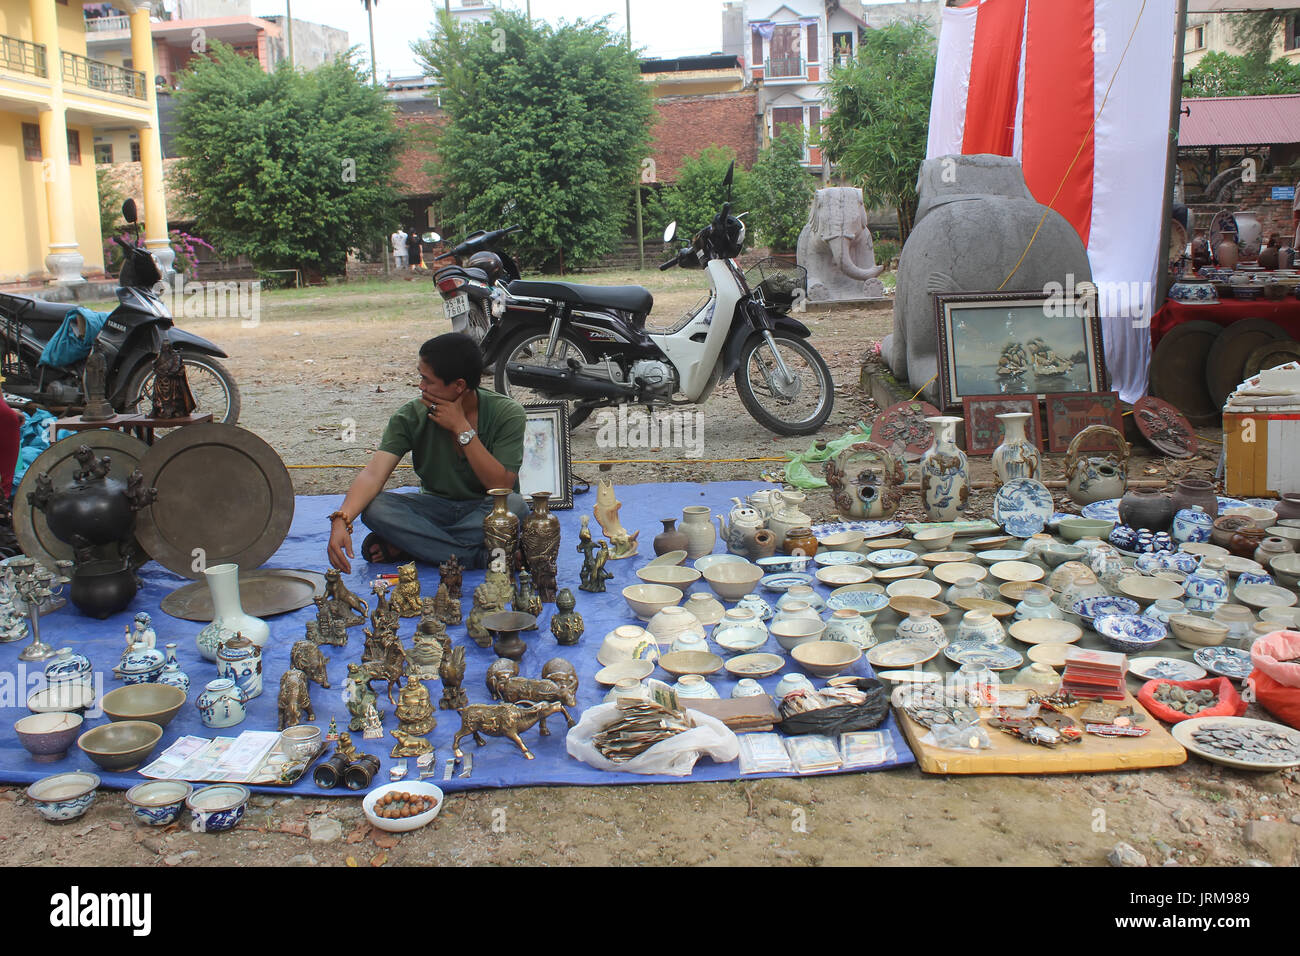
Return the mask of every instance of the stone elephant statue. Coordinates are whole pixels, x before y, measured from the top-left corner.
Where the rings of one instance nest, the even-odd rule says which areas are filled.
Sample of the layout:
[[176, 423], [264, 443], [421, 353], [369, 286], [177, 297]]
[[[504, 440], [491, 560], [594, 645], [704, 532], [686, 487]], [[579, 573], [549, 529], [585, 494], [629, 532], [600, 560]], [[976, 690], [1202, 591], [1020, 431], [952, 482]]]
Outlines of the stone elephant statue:
[[[898, 378], [923, 389], [926, 397], [942, 407], [936, 376], [938, 365], [935, 293], [1009, 292], [1042, 291], [1051, 281], [1069, 289], [1068, 276], [1073, 275], [1073, 288], [1092, 277], [1086, 248], [1075, 229], [1064, 217], [1038, 203], [1029, 192], [1019, 161], [998, 155], [976, 154], [932, 158], [922, 164], [918, 185], [919, 203], [914, 227], [902, 250], [897, 276], [893, 333], [882, 342], [882, 354]], [[1030, 240], [1041, 220], [1042, 227], [1030, 248]], [[1028, 246], [1029, 250], [1017, 269], [1017, 263]]]
[[867, 215], [860, 189], [849, 187], [830, 187], [817, 190], [807, 222], [800, 234], [797, 247], [797, 262], [808, 271], [808, 301], [828, 301], [882, 297], [885, 289], [878, 278], [885, 266], [875, 264], [872, 238], [867, 222]]

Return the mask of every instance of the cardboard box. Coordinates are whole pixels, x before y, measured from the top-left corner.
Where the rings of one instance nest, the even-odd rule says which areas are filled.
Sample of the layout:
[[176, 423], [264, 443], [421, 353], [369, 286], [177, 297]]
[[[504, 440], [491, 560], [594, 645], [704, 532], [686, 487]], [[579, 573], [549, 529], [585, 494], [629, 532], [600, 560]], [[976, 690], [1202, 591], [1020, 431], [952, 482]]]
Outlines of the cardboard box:
[[1224, 413], [1223, 420], [1225, 450], [1225, 493], [1230, 496], [1270, 496], [1300, 491], [1300, 412], [1261, 412], [1248, 413]]

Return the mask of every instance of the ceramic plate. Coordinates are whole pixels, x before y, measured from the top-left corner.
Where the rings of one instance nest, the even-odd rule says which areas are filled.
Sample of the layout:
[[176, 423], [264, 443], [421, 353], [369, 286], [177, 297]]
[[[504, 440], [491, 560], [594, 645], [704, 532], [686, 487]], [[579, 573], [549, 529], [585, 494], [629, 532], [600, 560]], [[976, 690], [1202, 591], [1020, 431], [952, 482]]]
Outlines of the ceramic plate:
[[982, 610], [987, 611], [996, 618], [1002, 618], [1011, 616], [1015, 614], [1015, 609], [1012, 605], [999, 601], [973, 597], [962, 597], [954, 600], [955, 604], [963, 610]]
[[1297, 604], [1297, 594], [1285, 588], [1273, 585], [1261, 584], [1238, 585], [1234, 592], [1235, 596], [1243, 603], [1255, 610], [1260, 610], [1272, 607], [1288, 607]]
[[880, 569], [874, 573], [874, 579], [880, 581], [891, 582], [913, 578], [923, 577], [927, 572], [927, 568], [917, 565], [896, 567]]
[[1121, 499], [1116, 498], [1093, 502], [1081, 508], [1081, 514], [1084, 518], [1107, 521], [1119, 521], [1119, 504]]
[[1190, 542], [1179, 545], [1178, 550], [1190, 554], [1203, 557], [1212, 555], [1225, 558], [1225, 568], [1226, 566], [1226, 558], [1230, 557], [1230, 553], [1227, 549], [1217, 545], [1203, 542], [1197, 543]]
[[1221, 646], [1199, 648], [1193, 655], [1195, 662], [1213, 674], [1236, 680], [1241, 680], [1249, 676], [1253, 670], [1253, 664], [1249, 653], [1240, 649]]
[[667, 552], [653, 559], [647, 563], [647, 566], [672, 565], [682, 565], [688, 554], [685, 550], [678, 549]]
[[950, 585], [967, 578], [971, 578], [978, 582], [983, 581], [988, 575], [988, 569], [981, 565], [967, 562], [959, 562], [957, 563], [947, 563], [936, 566], [933, 570], [933, 574], [936, 579]]
[[999, 529], [996, 523], [987, 519], [979, 520], [963, 520], [948, 522], [937, 522], [909, 523], [905, 525], [906, 530], [913, 535], [921, 530], [932, 529], [952, 530], [957, 538], [981, 535], [988, 535], [997, 533]]
[[643, 680], [653, 672], [655, 666], [653, 661], [646, 661], [628, 660], [599, 669], [594, 676], [595, 681], [603, 686], [613, 686], [618, 680], [625, 679]]
[[1059, 644], [1071, 644], [1079, 640], [1083, 633], [1082, 628], [1071, 622], [1058, 619], [1041, 618], [1017, 621], [1011, 624], [1008, 631], [1013, 638], [1025, 644], [1035, 645], [1052, 643]]
[[900, 548], [894, 549], [885, 549], [873, 551], [866, 556], [867, 560], [878, 567], [886, 567], [903, 566], [915, 563], [918, 555], [914, 552]]
[[1026, 582], [1037, 581], [1043, 577], [1045, 573], [1044, 569], [1036, 565], [1021, 560], [1007, 560], [992, 564], [989, 570], [992, 575], [1002, 581]]
[[972, 539], [967, 543], [972, 552], [979, 552], [992, 549], [1012, 548], [1017, 540], [1008, 535], [996, 535]]
[[947, 615], [952, 610], [950, 606], [939, 601], [919, 596], [900, 595], [891, 598], [889, 603], [891, 608], [903, 617], [915, 612], [924, 613], [936, 618]]
[[794, 572], [781, 572], [766, 575], [760, 579], [760, 583], [764, 589], [776, 592], [785, 592], [791, 587], [798, 585], [811, 585], [815, 582], [813, 576]]
[[920, 639], [903, 639], [889, 641], [878, 645], [867, 652], [867, 660], [873, 667], [892, 668], [906, 668], [931, 660], [939, 653], [939, 648], [933, 642]]
[[866, 539], [868, 540], [895, 535], [904, 529], [904, 523], [899, 521], [877, 520], [873, 521], [850, 522], [844, 530], [855, 530], [864, 532]]
[[1010, 534], [1018, 538], [1028, 538], [1042, 531], [1054, 511], [1051, 493], [1042, 483], [1034, 479], [1022, 478], [1009, 481], [1000, 488], [995, 496], [993, 516], [995, 521]]
[[1280, 734], [1288, 738], [1293, 749], [1300, 746], [1300, 732], [1281, 724], [1244, 717], [1195, 717], [1174, 725], [1170, 732], [1177, 742], [1193, 753], [1209, 761], [1240, 769], [1258, 771], [1275, 771], [1300, 766], [1300, 759], [1284, 757], [1271, 762], [1252, 762], [1235, 758], [1203, 748], [1194, 738], [1196, 731], [1207, 726], [1224, 727], [1230, 730], [1240, 730], [1256, 728]]
[[1134, 656], [1129, 658], [1129, 675], [1144, 680], [1161, 679], [1179, 681], [1200, 680], [1206, 676], [1206, 670], [1193, 662], [1162, 656]]
[[920, 557], [924, 564], [932, 568], [944, 564], [950, 563], [969, 562], [972, 556], [969, 552], [951, 551], [942, 551], [924, 553]]
[[875, 676], [879, 679], [901, 684], [906, 683], [914, 683], [919, 684], [940, 682], [942, 678], [941, 674], [916, 670], [882, 670], [876, 672]]
[[857, 610], [865, 615], [873, 615], [888, 605], [890, 599], [885, 594], [867, 591], [852, 591], [845, 589], [839, 589], [828, 598], [826, 604], [828, 610], [833, 611], [847, 608]]
[[943, 592], [942, 586], [935, 582], [922, 580], [904, 580], [891, 583], [886, 588], [886, 593], [891, 597], [911, 596], [935, 599]]
[[814, 556], [814, 560], [817, 565], [822, 567], [841, 566], [854, 566], [862, 564], [867, 560], [866, 556], [858, 552], [848, 551], [833, 551], [823, 552], [819, 551]]
[[1225, 570], [1234, 577], [1246, 572], [1265, 573], [1265, 569], [1260, 563], [1250, 559], [1229, 554], [1224, 560]]
[[690, 674], [707, 675], [714, 673], [723, 667], [723, 659], [717, 655], [707, 651], [688, 650], [672, 652], [661, 656], [657, 662], [667, 673], [677, 676]]
[[1030, 660], [1037, 663], [1044, 663], [1055, 668], [1063, 667], [1065, 663], [1065, 655], [1072, 649], [1072, 645], [1056, 643], [1045, 643], [1031, 646], [1026, 653]]
[[737, 677], [764, 678], [773, 675], [786, 664], [786, 659], [780, 655], [765, 653], [751, 653], [736, 656], [726, 662], [725, 667], [730, 674]]
[[958, 665], [966, 663], [983, 664], [994, 670], [1004, 670], [1019, 667], [1023, 664], [1024, 657], [1016, 650], [1003, 644], [975, 641], [951, 642], [944, 650], [944, 656]]
[[819, 568], [815, 575], [816, 579], [824, 584], [834, 587], [842, 586], [870, 581], [874, 574], [868, 569], [855, 566], [832, 566]]
[[1024, 550], [987, 550], [973, 552], [977, 560], [987, 565], [993, 565], [1001, 562], [1014, 561], [1023, 561], [1026, 557]]

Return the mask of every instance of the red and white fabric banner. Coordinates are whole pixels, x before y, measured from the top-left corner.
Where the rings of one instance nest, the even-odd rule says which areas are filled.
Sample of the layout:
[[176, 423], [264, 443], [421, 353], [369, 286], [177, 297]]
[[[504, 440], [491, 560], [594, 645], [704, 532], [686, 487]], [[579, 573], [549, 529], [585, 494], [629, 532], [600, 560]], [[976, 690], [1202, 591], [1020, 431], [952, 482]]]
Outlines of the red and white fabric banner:
[[943, 9], [926, 157], [990, 152], [1020, 158], [1028, 187], [1039, 202], [1050, 205], [1074, 226], [1087, 248], [1099, 298], [1107, 361], [1114, 387], [1128, 403], [1145, 394], [1150, 357], [1150, 321], [1153, 310], [1164, 191], [1170, 86], [1175, 48], [1176, 0], [977, 0], [964, 7]]

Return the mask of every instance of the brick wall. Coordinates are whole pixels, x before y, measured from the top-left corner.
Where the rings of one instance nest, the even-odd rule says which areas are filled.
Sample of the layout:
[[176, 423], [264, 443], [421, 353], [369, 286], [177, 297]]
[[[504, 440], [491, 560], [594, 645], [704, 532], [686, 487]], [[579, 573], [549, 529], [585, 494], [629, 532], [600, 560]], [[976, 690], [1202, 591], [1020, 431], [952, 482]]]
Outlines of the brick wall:
[[1262, 237], [1265, 242], [1272, 233], [1278, 233], [1282, 245], [1290, 245], [1295, 232], [1292, 216], [1292, 200], [1272, 200], [1271, 191], [1274, 186], [1297, 186], [1295, 173], [1290, 171], [1260, 175], [1256, 183], [1245, 183], [1237, 188], [1234, 202], [1226, 204], [1189, 204], [1194, 216], [1194, 230], [1207, 230], [1214, 214], [1221, 210], [1254, 212], [1262, 225]]
[[746, 92], [660, 99], [655, 104], [658, 120], [653, 129], [653, 155], [659, 182], [671, 182], [675, 180], [684, 158], [712, 145], [728, 147], [735, 151], [739, 167], [750, 168], [756, 159], [758, 149], [757, 96], [753, 90]]

